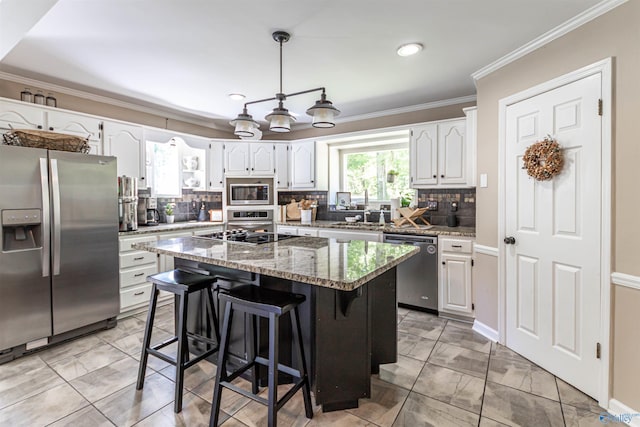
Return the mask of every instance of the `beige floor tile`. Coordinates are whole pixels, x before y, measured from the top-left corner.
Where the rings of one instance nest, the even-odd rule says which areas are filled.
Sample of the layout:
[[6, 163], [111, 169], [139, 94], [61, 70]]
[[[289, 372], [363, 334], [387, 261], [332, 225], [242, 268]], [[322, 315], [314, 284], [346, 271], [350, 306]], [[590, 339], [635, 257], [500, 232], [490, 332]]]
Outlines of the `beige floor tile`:
[[554, 376], [548, 372], [529, 362], [522, 362], [514, 360], [491, 358], [489, 365], [487, 380], [550, 399], [559, 401], [558, 391]]
[[[302, 392], [298, 391], [278, 412], [278, 426], [284, 427], [291, 426], [306, 426], [309, 421], [306, 417], [304, 407], [304, 402], [302, 396]], [[267, 426], [267, 417], [268, 415], [267, 406], [252, 400], [235, 414], [233, 417], [250, 427], [258, 427]], [[292, 386], [288, 384], [278, 386], [278, 398], [281, 398]], [[312, 396], [312, 402], [314, 418], [321, 412], [321, 408], [313, 405], [314, 400]], [[260, 390], [260, 397], [267, 398], [268, 389], [264, 388]], [[350, 415], [343, 411], [339, 412]]]
[[551, 400], [498, 384], [487, 382], [482, 410], [482, 415], [491, 419], [508, 425], [525, 426], [564, 426], [562, 410], [559, 403]]
[[427, 363], [420, 374], [413, 389], [413, 391], [435, 399], [440, 401], [475, 413], [480, 414], [485, 383], [484, 380], [467, 374]]
[[136, 382], [138, 370], [138, 362], [131, 358], [127, 358], [114, 363], [77, 378], [69, 382], [78, 391], [88, 400], [93, 403], [103, 398]]
[[477, 426], [479, 419], [478, 415], [425, 396], [412, 392], [408, 397], [393, 426], [398, 427], [432, 426], [441, 427]]
[[[210, 404], [192, 393], [187, 392], [183, 398], [183, 408], [181, 412], [176, 414], [173, 409], [173, 403], [165, 406], [160, 410], [139, 422], [136, 427], [175, 427], [208, 426], [211, 408]], [[227, 414], [220, 420], [230, 418]]]
[[67, 384], [63, 384], [47, 390], [39, 394], [34, 395], [15, 404], [0, 410], [0, 425], [4, 426], [19, 427], [29, 427], [44, 426], [61, 419], [89, 405], [89, 403], [83, 397]]
[[49, 427], [80, 427], [84, 426], [89, 427], [111, 427], [115, 425], [91, 405], [84, 408], [75, 412], [50, 425]]
[[556, 378], [561, 403], [564, 404], [570, 405], [577, 408], [599, 414], [602, 412], [606, 412], [606, 410], [600, 407], [597, 401], [583, 393], [567, 383], [560, 379]]
[[84, 375], [102, 367], [107, 366], [118, 361], [130, 357], [126, 354], [105, 342], [96, 346], [89, 351], [79, 354], [51, 363], [50, 366], [61, 376], [68, 382], [80, 376]]
[[602, 426], [608, 424], [612, 424], [616, 425], [620, 423], [616, 423], [614, 419], [609, 418], [607, 413], [603, 409], [601, 413], [597, 414], [591, 411], [564, 404], [561, 404], [566, 426], [569, 427], [593, 427]]
[[[127, 336], [110, 343], [115, 347], [124, 352], [130, 355], [135, 355], [139, 357], [141, 353], [144, 335], [144, 331], [140, 331]], [[155, 345], [174, 336], [172, 334], [161, 329], [154, 328], [152, 335], [151, 344]]]
[[440, 337], [439, 342], [455, 345], [465, 348], [484, 353], [489, 354], [491, 349], [491, 341], [470, 329], [459, 325], [455, 325], [453, 321], [449, 321], [445, 327]]
[[[202, 360], [189, 368], [184, 373], [184, 387], [190, 391], [211, 379], [215, 377], [217, 370], [214, 364], [206, 360]], [[173, 381], [175, 381], [176, 368], [171, 365], [170, 366], [160, 371], [161, 374]]]
[[506, 424], [500, 423], [496, 421], [489, 418], [483, 417], [481, 417], [479, 427], [500, 427], [508, 425]]
[[225, 423], [219, 424], [223, 427], [247, 427], [246, 424], [245, 424], [234, 418], [228, 418], [228, 419], [223, 422]]
[[58, 344], [39, 353], [38, 354], [43, 361], [49, 364], [73, 356], [84, 353], [99, 345], [103, 344], [103, 341], [95, 335], [91, 335], [82, 337], [64, 343]]
[[400, 387], [386, 382], [379, 379], [372, 376], [371, 398], [359, 400], [359, 407], [355, 409], [350, 409], [346, 411], [362, 419], [372, 422], [379, 426], [387, 427], [392, 425], [406, 399], [409, 394], [409, 390]]
[[17, 359], [0, 366], [0, 408], [4, 408], [25, 399], [49, 389], [63, 384], [65, 382], [55, 372], [42, 361], [38, 355], [32, 355]]
[[[225, 413], [233, 415], [252, 400], [229, 389], [224, 388], [222, 392], [221, 403], [220, 407]], [[212, 378], [191, 391], [196, 394], [208, 402], [211, 403], [213, 399], [213, 391], [215, 383], [215, 378]], [[251, 383], [240, 377], [235, 380], [231, 383], [247, 391], [251, 391]]]
[[483, 353], [444, 343], [438, 342], [434, 348], [428, 360], [429, 363], [455, 370], [484, 379], [486, 376], [487, 367], [489, 359], [489, 354]]
[[121, 426], [130, 426], [159, 410], [164, 406], [170, 403], [173, 404], [175, 393], [175, 385], [172, 381], [157, 373], [145, 377], [144, 386], [142, 390], [136, 390], [136, 383], [132, 384], [94, 403], [94, 406], [116, 425]]
[[428, 339], [415, 335], [402, 332], [398, 332], [398, 354], [413, 358], [422, 361], [426, 361], [436, 343], [436, 341]]
[[[320, 412], [314, 415], [314, 418], [307, 423], [306, 427], [351, 427], [374, 427], [378, 425], [367, 421], [347, 412], [341, 411], [337, 411], [333, 412], [324, 413]], [[280, 426], [280, 420], [278, 420], [278, 426]], [[295, 424], [297, 427], [299, 424]]]
[[144, 330], [145, 325], [145, 321], [134, 316], [118, 320], [116, 327], [96, 333], [96, 336], [106, 342], [111, 343], [134, 333]]
[[399, 354], [397, 363], [380, 365], [379, 378], [383, 381], [400, 386], [408, 390], [411, 390], [424, 364], [424, 362], [400, 355]]
[[409, 313], [398, 325], [398, 333], [403, 333], [415, 335], [424, 338], [432, 340], [438, 340], [446, 322], [437, 318], [418, 318], [412, 317]]

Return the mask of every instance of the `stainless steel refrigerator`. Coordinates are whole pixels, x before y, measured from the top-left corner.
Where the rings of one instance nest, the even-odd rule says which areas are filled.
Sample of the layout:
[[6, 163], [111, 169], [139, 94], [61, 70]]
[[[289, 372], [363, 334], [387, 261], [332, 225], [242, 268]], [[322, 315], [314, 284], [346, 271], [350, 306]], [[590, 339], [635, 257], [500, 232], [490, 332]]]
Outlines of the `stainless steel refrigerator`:
[[40, 149], [0, 145], [0, 208], [2, 232], [0, 259], [0, 363], [35, 348], [95, 329], [113, 325], [119, 309], [118, 242], [118, 202], [115, 158]]

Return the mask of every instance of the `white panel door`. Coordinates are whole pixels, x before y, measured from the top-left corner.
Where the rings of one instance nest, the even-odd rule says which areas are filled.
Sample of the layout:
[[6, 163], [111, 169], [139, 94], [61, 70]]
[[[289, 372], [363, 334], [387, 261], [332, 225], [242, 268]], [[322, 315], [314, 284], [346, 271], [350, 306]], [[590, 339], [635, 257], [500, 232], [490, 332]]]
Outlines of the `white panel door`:
[[262, 176], [267, 175], [274, 175], [275, 171], [274, 164], [275, 146], [271, 143], [250, 143], [250, 153], [251, 175], [258, 175]]
[[440, 184], [460, 184], [467, 185], [467, 180], [466, 174], [467, 168], [467, 147], [465, 134], [466, 126], [465, 120], [444, 123], [438, 125], [438, 148], [439, 162], [438, 171]]
[[248, 176], [250, 168], [249, 143], [241, 142], [228, 142], [224, 144], [224, 154], [225, 164], [224, 171], [227, 176]]
[[209, 179], [208, 182], [209, 186], [208, 191], [217, 190], [222, 190], [224, 186], [224, 174], [223, 170], [224, 166], [223, 156], [224, 156], [223, 144], [219, 141], [211, 141], [208, 158], [208, 163], [207, 167]]
[[[515, 243], [506, 246], [506, 342], [509, 347], [591, 396], [596, 396], [600, 370], [604, 369], [595, 354], [600, 327], [601, 203], [601, 118], [598, 114], [598, 102], [601, 92], [601, 76], [597, 74], [509, 106], [506, 112], [506, 195], [506, 235], [515, 237]], [[548, 181], [535, 181], [522, 167], [522, 158], [527, 147], [548, 135], [554, 136], [564, 151], [565, 163], [562, 173]]]
[[45, 120], [44, 115], [44, 110], [41, 108], [33, 106], [10, 102], [0, 102], [0, 129], [43, 129]]
[[410, 150], [411, 165], [410, 163], [412, 185], [434, 185], [438, 183], [437, 171], [438, 165], [437, 157], [438, 151], [437, 124], [431, 124], [413, 128], [411, 131]]
[[143, 132], [142, 127], [115, 122], [105, 121], [103, 130], [104, 132], [104, 154], [117, 157], [118, 161], [117, 172], [119, 176], [124, 175], [140, 179], [142, 175], [141, 155], [142, 151], [142, 136]]
[[472, 306], [471, 283], [471, 257], [467, 255], [454, 255], [444, 254], [441, 256], [442, 266], [442, 288], [444, 294], [442, 300], [443, 310], [448, 311], [458, 312], [462, 314], [471, 314], [473, 311]]
[[276, 185], [277, 189], [289, 189], [289, 144], [275, 144], [275, 158], [276, 180]]

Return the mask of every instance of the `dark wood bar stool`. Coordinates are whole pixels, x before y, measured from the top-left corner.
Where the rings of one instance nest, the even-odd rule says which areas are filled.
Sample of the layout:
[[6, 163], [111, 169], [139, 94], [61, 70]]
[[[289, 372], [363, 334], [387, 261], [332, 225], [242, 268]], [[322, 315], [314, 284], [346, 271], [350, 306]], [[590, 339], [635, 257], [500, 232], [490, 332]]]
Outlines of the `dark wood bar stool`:
[[[219, 326], [214, 306], [213, 295], [214, 285], [217, 279], [212, 276], [175, 269], [170, 271], [148, 276], [147, 281], [153, 282], [150, 303], [143, 341], [136, 389], [139, 390], [143, 388], [148, 356], [152, 355], [176, 367], [174, 412], [179, 413], [182, 408], [182, 393], [184, 378], [184, 371], [200, 361], [218, 351], [220, 341]], [[158, 296], [160, 290], [172, 293], [176, 296], [176, 308], [178, 312], [175, 336], [156, 345], [151, 346], [151, 338]], [[189, 295], [200, 290], [206, 290], [206, 298], [209, 309], [210, 319], [216, 339], [215, 341], [206, 337], [187, 332], [187, 319]], [[210, 348], [191, 360], [189, 356], [188, 338], [202, 342]], [[164, 347], [178, 341], [177, 355], [175, 359], [159, 351]]]
[[[226, 302], [217, 367], [210, 422], [210, 427], [217, 426], [220, 408], [222, 388], [225, 387], [263, 404], [268, 406], [268, 427], [277, 427], [277, 411], [302, 387], [306, 417], [311, 419], [313, 415], [310, 393], [310, 386], [304, 354], [298, 308], [301, 303], [305, 301], [305, 296], [286, 292], [272, 290], [253, 285], [244, 285], [219, 293], [219, 300]], [[269, 354], [268, 359], [256, 355], [256, 328], [252, 326], [247, 348], [248, 358], [244, 365], [227, 375], [226, 366], [228, 355], [231, 326], [234, 309], [253, 315], [249, 325], [254, 325], [256, 316], [269, 318]], [[292, 324], [293, 349], [299, 370], [278, 363], [279, 327], [280, 316], [289, 312]], [[256, 363], [268, 367], [268, 400], [258, 396], [258, 382], [256, 370]], [[278, 371], [291, 375], [295, 381], [291, 389], [279, 400], [277, 395]], [[252, 393], [231, 384], [232, 381], [252, 367]]]

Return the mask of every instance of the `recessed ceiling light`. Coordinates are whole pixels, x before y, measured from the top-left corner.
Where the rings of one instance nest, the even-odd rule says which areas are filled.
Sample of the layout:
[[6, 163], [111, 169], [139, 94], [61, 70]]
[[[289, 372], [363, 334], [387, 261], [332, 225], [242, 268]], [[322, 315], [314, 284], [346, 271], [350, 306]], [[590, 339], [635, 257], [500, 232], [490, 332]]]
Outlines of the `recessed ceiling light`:
[[408, 56], [413, 55], [419, 52], [423, 49], [423, 45], [419, 43], [410, 43], [400, 46], [397, 50], [397, 54], [400, 56]]
[[227, 96], [233, 100], [241, 100], [245, 99], [245, 95], [236, 93], [232, 93]]

